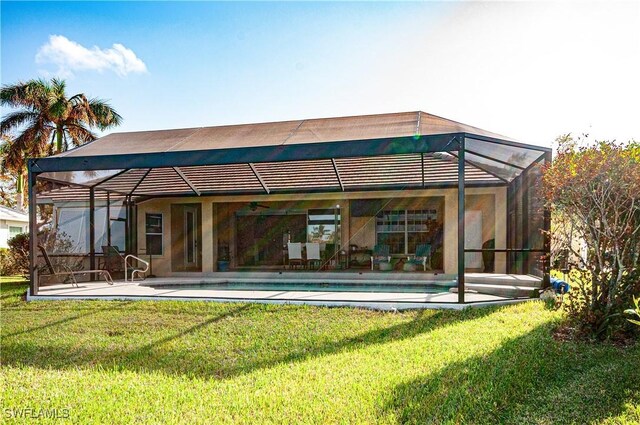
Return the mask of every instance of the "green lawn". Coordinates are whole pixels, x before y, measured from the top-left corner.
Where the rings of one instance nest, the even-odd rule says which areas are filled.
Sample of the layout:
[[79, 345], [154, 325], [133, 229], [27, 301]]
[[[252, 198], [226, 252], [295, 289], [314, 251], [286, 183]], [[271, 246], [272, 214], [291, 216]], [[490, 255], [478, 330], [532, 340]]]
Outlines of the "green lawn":
[[18, 409], [68, 409], [70, 421], [82, 423], [410, 423], [640, 423], [640, 345], [629, 348], [556, 342], [551, 335], [561, 315], [544, 309], [541, 303], [533, 302], [504, 307], [447, 311], [376, 312], [357, 309], [193, 302], [23, 302], [26, 284], [1, 282], [2, 364], [2, 421]]

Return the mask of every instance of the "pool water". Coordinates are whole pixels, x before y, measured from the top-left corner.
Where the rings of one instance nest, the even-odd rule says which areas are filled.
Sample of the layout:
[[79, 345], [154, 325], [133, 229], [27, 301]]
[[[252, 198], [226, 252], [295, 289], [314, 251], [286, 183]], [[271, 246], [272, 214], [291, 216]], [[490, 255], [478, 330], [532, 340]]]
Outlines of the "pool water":
[[439, 281], [437, 285], [432, 283], [419, 284], [397, 283], [399, 284], [386, 283], [382, 284], [370, 283], [300, 283], [256, 282], [232, 282], [218, 283], [153, 285], [153, 288], [164, 289], [207, 290], [227, 290], [250, 291], [298, 291], [321, 292], [383, 292], [406, 293], [436, 293], [447, 292], [449, 288], [455, 286], [455, 281]]

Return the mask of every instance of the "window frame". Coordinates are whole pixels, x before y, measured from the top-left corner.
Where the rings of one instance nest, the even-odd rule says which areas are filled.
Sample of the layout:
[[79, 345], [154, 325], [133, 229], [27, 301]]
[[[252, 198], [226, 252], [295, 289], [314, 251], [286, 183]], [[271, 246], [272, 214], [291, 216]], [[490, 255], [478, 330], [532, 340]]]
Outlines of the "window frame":
[[[409, 252], [409, 234], [422, 233], [428, 233], [428, 230], [409, 230], [409, 214], [415, 215], [422, 214], [426, 215], [435, 214], [435, 220], [437, 220], [438, 212], [436, 208], [423, 208], [419, 209], [393, 209], [380, 211], [375, 217], [375, 236], [376, 246], [379, 242], [379, 234], [403, 234], [404, 238], [403, 244], [404, 246], [404, 252], [400, 253], [391, 252], [390, 255], [408, 256], [416, 253]], [[396, 222], [392, 220], [390, 224], [385, 224], [384, 220], [380, 225], [379, 221], [380, 219], [379, 214], [386, 215], [395, 214], [397, 211], [402, 213], [397, 215], [403, 218], [399, 220], [400, 224], [398, 226], [403, 228], [403, 230], [390, 230], [380, 231], [378, 225], [394, 227]], [[416, 226], [416, 221], [415, 217], [412, 221], [411, 225]], [[425, 218], [424, 221], [429, 220], [429, 218]]]
[[[334, 240], [324, 241], [320, 243], [335, 244], [340, 244], [340, 236], [342, 220], [342, 212], [341, 208], [333, 208], [311, 208], [306, 211], [307, 221], [306, 229], [307, 241], [309, 243], [311, 242], [310, 233], [310, 227], [314, 225], [318, 222], [322, 222], [324, 220], [312, 220], [311, 215], [320, 216], [326, 216], [330, 215], [334, 217], [333, 223], [319, 223], [322, 224], [326, 224], [334, 227]], [[326, 214], [318, 213], [321, 211]]]
[[[24, 226], [20, 226], [8, 225], [8, 235], [9, 239], [10, 239], [16, 236], [25, 232], [25, 228]], [[20, 229], [18, 233], [12, 234], [12, 228], [15, 229]]]
[[[165, 223], [164, 218], [164, 213], [160, 212], [145, 212], [145, 220], [144, 224], [145, 234], [145, 249], [147, 255], [164, 256], [164, 227]], [[149, 215], [160, 216], [161, 221], [160, 225], [161, 233], [153, 232], [148, 232], [147, 227], [147, 221]], [[149, 236], [160, 236], [160, 242], [161, 249], [160, 254], [149, 254], [148, 240], [147, 237]]]

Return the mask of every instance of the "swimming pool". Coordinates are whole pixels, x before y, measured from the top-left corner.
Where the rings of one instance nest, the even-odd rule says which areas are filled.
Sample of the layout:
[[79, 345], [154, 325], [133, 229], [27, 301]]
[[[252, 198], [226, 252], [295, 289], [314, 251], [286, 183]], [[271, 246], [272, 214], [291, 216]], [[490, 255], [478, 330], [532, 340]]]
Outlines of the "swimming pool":
[[387, 283], [381, 284], [368, 282], [366, 283], [323, 283], [311, 282], [307, 283], [297, 282], [290, 283], [276, 282], [233, 282], [190, 284], [170, 284], [148, 285], [158, 289], [210, 290], [249, 291], [283, 291], [290, 292], [294, 291], [311, 292], [381, 292], [404, 293], [426, 293], [424, 294], [447, 292], [449, 288], [455, 286], [455, 281], [440, 281], [436, 284], [432, 283], [419, 284], [407, 283]]

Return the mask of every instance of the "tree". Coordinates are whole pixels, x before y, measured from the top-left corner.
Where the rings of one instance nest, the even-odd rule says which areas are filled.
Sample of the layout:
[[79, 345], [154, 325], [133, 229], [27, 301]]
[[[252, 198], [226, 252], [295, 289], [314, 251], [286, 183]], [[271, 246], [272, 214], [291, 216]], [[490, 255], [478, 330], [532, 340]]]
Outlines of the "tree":
[[[625, 144], [604, 141], [589, 143], [583, 138], [575, 139], [567, 135], [558, 139], [558, 152], [553, 162], [544, 172], [545, 193], [548, 206], [564, 225], [555, 227], [556, 232], [552, 236], [556, 244], [573, 258], [571, 277], [577, 283], [572, 290], [567, 308], [581, 333], [599, 339], [606, 339], [625, 329], [624, 309], [631, 305], [633, 295], [640, 293], [640, 144], [633, 142]], [[576, 250], [576, 244], [571, 242], [578, 236], [587, 247], [587, 258]]]
[[[24, 196], [24, 183], [26, 179], [26, 158], [24, 153], [14, 147], [14, 140], [7, 135], [3, 134], [0, 141], [0, 179], [2, 182], [0, 203], [12, 207], [14, 203], [20, 209], [22, 209], [25, 201]], [[9, 193], [15, 194], [15, 201], [9, 199]]]
[[66, 82], [55, 78], [49, 81], [39, 79], [3, 86], [0, 95], [0, 102], [2, 106], [11, 108], [13, 111], [4, 116], [0, 124], [0, 130], [5, 139], [2, 150], [3, 163], [2, 167], [16, 176], [17, 180], [16, 186], [18, 194], [22, 197], [22, 192], [26, 163], [25, 159], [46, 156], [62, 152], [73, 146], [79, 146], [97, 138], [92, 129], [106, 130], [121, 123], [122, 118], [110, 105], [101, 99], [89, 98], [82, 93], [68, 97], [66, 93]]

